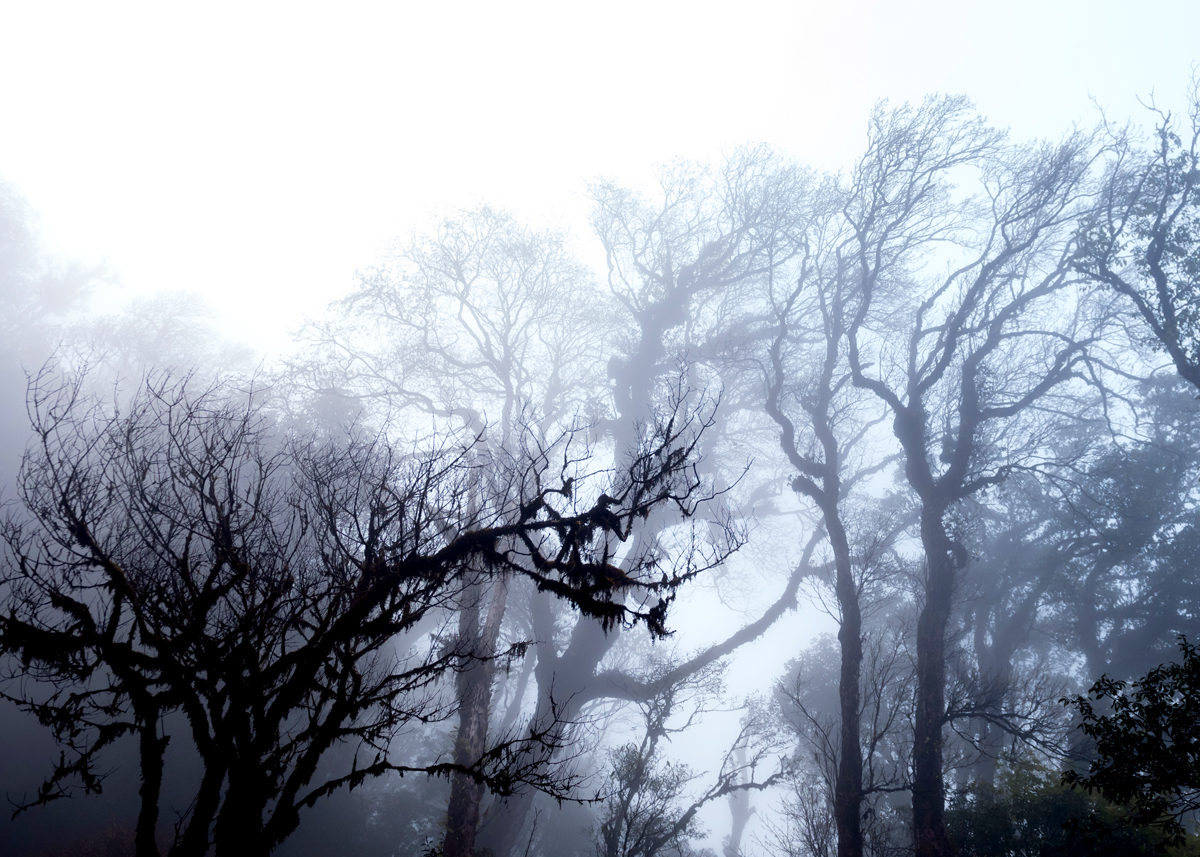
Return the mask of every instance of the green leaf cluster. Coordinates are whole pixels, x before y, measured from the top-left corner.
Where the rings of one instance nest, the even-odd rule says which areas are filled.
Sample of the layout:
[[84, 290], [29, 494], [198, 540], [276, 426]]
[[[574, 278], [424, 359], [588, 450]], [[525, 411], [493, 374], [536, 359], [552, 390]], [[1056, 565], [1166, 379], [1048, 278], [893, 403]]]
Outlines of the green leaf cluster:
[[1049, 857], [1053, 855], [1072, 855], [1076, 857], [1133, 857], [1166, 853], [1175, 857], [1200, 856], [1200, 841], [1191, 836], [1173, 846], [1160, 829], [1134, 827], [1127, 823], [1127, 810], [1101, 797], [1062, 783], [1058, 773], [1031, 759], [1018, 758], [1002, 764], [995, 785], [980, 780], [953, 794], [946, 815], [947, 831], [961, 857]]

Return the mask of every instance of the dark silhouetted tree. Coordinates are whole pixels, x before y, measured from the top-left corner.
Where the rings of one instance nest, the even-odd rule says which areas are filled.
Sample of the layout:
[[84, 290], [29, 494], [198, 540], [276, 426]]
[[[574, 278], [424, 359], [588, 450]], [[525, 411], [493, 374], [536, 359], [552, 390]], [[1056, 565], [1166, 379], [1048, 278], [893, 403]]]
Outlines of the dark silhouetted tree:
[[1087, 695], [1063, 700], [1081, 720], [1079, 727], [1094, 743], [1095, 756], [1086, 773], [1072, 769], [1063, 774], [1063, 782], [1101, 793], [1109, 801], [1128, 808], [1128, 821], [1135, 826], [1160, 828], [1172, 844], [1182, 844], [1194, 828], [1195, 812], [1200, 809], [1200, 651], [1181, 636], [1179, 640], [1180, 662], [1157, 666], [1132, 683], [1104, 675], [1092, 685]]
[[[1080, 413], [1081, 389], [1095, 374], [1088, 350], [1103, 340], [1100, 324], [1071, 272], [1077, 252], [1073, 228], [1086, 204], [1093, 148], [1090, 138], [1078, 134], [1057, 145], [1009, 146], [977, 117], [963, 98], [929, 98], [920, 107], [878, 108], [871, 120], [868, 150], [851, 175], [844, 210], [857, 246], [850, 256], [858, 291], [847, 338], [854, 383], [879, 397], [890, 412], [894, 437], [903, 451], [905, 480], [918, 500], [924, 572], [916, 634], [917, 688], [913, 743], [913, 814], [917, 857], [947, 857], [952, 851], [944, 830], [943, 730], [946, 724], [947, 635], [955, 591], [970, 557], [956, 528], [958, 504], [1018, 469], [1035, 470], [1046, 463], [1044, 439]], [[955, 190], [950, 177], [973, 172], [980, 182], [977, 195]], [[1067, 396], [1072, 402], [1061, 412], [1053, 402]], [[947, 254], [943, 264], [933, 264], [935, 250]]]
[[[416, 765], [394, 759], [389, 744], [406, 722], [449, 716], [457, 708], [436, 691], [443, 677], [473, 667], [481, 655], [454, 639], [393, 655], [392, 642], [414, 631], [429, 612], [455, 609], [477, 576], [524, 578], [608, 627], [641, 621], [662, 635], [667, 603], [676, 587], [699, 571], [699, 556], [626, 549], [640, 522], [665, 503], [688, 519], [707, 492], [692, 460], [703, 421], [680, 410], [646, 429], [622, 468], [597, 473], [586, 448], [569, 433], [479, 465], [473, 435], [447, 434], [402, 450], [378, 435], [312, 439], [274, 429], [257, 390], [190, 389], [187, 380], [153, 376], [130, 400], [107, 407], [84, 396], [81, 383], [44, 371], [29, 391], [34, 432], [18, 485], [21, 504], [6, 517], [0, 650], [14, 658], [6, 693], [50, 728], [65, 749], [34, 803], [65, 797], [75, 781], [87, 792], [101, 788], [100, 753], [125, 734], [137, 739], [142, 777], [137, 852], [154, 856], [166, 743], [189, 738], [204, 765], [193, 802], [178, 826], [172, 854], [266, 854], [297, 828], [301, 810], [336, 789], [391, 770], [465, 774], [503, 794], [520, 781], [564, 794], [563, 771], [525, 764], [529, 744], [554, 739], [548, 730], [490, 746], [470, 763], [436, 760]], [[346, 769], [314, 778], [327, 751], [348, 741], [359, 747]], [[166, 717], [178, 711], [187, 723], [186, 735], [166, 733]], [[635, 585], [648, 595], [640, 607], [625, 604], [621, 593]]]

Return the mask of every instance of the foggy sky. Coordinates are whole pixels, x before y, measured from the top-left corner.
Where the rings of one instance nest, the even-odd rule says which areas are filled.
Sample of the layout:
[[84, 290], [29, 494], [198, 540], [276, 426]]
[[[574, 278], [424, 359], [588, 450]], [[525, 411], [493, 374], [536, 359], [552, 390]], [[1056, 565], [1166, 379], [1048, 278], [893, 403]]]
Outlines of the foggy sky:
[[109, 258], [125, 284], [121, 296], [177, 288], [201, 292], [221, 308], [230, 334], [271, 350], [288, 347], [287, 331], [349, 286], [352, 273], [433, 206], [489, 202], [558, 219], [583, 232], [583, 182], [601, 173], [637, 183], [655, 162], [677, 157], [708, 159], [739, 143], [763, 141], [819, 168], [845, 168], [861, 148], [864, 117], [877, 98], [917, 100], [931, 92], [966, 92], [990, 120], [1022, 138], [1060, 135], [1072, 122], [1094, 123], [1093, 96], [1118, 121], [1143, 116], [1136, 100], [1155, 91], [1164, 103], [1180, 104], [1195, 51], [1200, 8], [1187, 0], [1150, 3], [1135, 12], [1122, 2], [873, 2], [644, 3], [626, 0], [606, 4], [359, 3], [330, 8], [278, 3], [169, 7], [148, 3], [7, 3], [0, 38], [0, 173], [18, 186], [41, 213], [44, 234], [54, 248], [77, 256]]

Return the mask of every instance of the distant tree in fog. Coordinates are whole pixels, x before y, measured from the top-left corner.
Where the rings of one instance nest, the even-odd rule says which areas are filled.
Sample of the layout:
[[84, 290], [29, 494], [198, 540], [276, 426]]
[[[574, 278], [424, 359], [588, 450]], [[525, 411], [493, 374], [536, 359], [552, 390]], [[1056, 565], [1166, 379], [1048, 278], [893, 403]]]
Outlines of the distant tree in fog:
[[[913, 812], [917, 857], [939, 857], [953, 853], [944, 828], [943, 730], [946, 724], [947, 636], [955, 592], [970, 557], [955, 526], [961, 502], [1005, 480], [1010, 472], [1051, 466], [1045, 440], [1077, 416], [1099, 371], [1091, 354], [1104, 340], [1104, 313], [1094, 313], [1073, 272], [1074, 226], [1087, 199], [1094, 148], [1086, 135], [1075, 134], [1057, 145], [1008, 146], [959, 98], [929, 98], [920, 107], [877, 108], [872, 117], [868, 149], [851, 176], [851, 195], [844, 208], [857, 245], [849, 260], [860, 290], [847, 341], [854, 383], [875, 395], [888, 409], [895, 438], [903, 452], [905, 480], [918, 501], [924, 570], [916, 635], [917, 691], [913, 741]], [[949, 176], [971, 167], [979, 172], [978, 195], [956, 194]], [[929, 261], [935, 247], [951, 253], [942, 273]]]
[[[746, 705], [738, 733], [728, 742], [715, 775], [667, 757], [664, 752], [673, 735], [681, 734], [699, 725], [705, 713], [722, 704], [724, 662], [716, 661], [687, 666], [667, 658], [650, 658], [643, 681], [655, 689], [653, 694], [630, 693], [640, 722], [633, 739], [609, 751], [607, 796], [598, 815], [596, 852], [602, 857], [649, 857], [692, 854], [687, 842], [699, 832], [697, 813], [708, 804], [724, 797], [748, 797], [751, 791], [761, 791], [780, 781], [786, 771], [772, 759], [779, 748], [778, 731], [763, 706], [753, 701]], [[771, 771], [760, 777], [762, 767]]]
[[[678, 851], [696, 831], [695, 813], [686, 813], [684, 805], [687, 787], [699, 774], [686, 764], [664, 760], [658, 751], [660, 743], [670, 740], [671, 733], [682, 731], [692, 725], [719, 690], [720, 667], [711, 665], [703, 670], [685, 677], [639, 707], [643, 728], [640, 740], [627, 743], [610, 751], [610, 794], [604, 805], [597, 829], [597, 852], [604, 857], [652, 857], [661, 852]], [[670, 668], [670, 664], [662, 664], [659, 671]], [[680, 725], [669, 725], [673, 717]]]
[[43, 253], [37, 239], [32, 210], [12, 186], [0, 181], [0, 301], [6, 310], [0, 316], [0, 336], [5, 348], [20, 359], [44, 360], [47, 355], [40, 351], [47, 346], [46, 332], [56, 322], [61, 324], [67, 314], [77, 306], [98, 270], [94, 268], [57, 262]]
[[501, 210], [486, 207], [446, 213], [428, 229], [396, 243], [380, 264], [363, 272], [354, 291], [333, 306], [328, 318], [311, 322], [301, 334], [310, 348], [293, 363], [292, 380], [314, 406], [344, 413], [384, 414], [393, 419], [420, 414], [455, 418], [476, 431], [488, 424], [496, 430], [495, 444], [524, 418], [546, 424], [594, 415], [599, 405], [594, 367], [603, 361], [610, 310], [596, 297], [588, 272], [574, 257], [565, 234], [528, 227]]
[[1128, 677], [1142, 673], [1171, 655], [1175, 633], [1200, 634], [1200, 593], [1196, 586], [1197, 560], [1200, 556], [1200, 511], [1197, 507], [1197, 477], [1200, 473], [1200, 408], [1191, 389], [1170, 375], [1146, 381], [1135, 401], [1138, 424], [1123, 439], [1100, 450], [1070, 484], [1057, 508], [1044, 510], [1048, 520], [1061, 529], [1072, 556], [1053, 604], [1061, 638], [1085, 659], [1088, 677], [1109, 673]]
[[251, 347], [232, 343], [223, 337], [216, 326], [217, 312], [197, 293], [168, 291], [128, 301], [116, 313], [90, 314], [67, 327], [58, 354], [60, 361], [85, 366], [94, 385], [135, 384], [149, 371], [170, 371], [185, 372], [212, 379], [251, 374], [254, 368], [254, 356]]
[[[485, 207], [446, 214], [429, 230], [397, 243], [383, 263], [362, 275], [357, 288], [336, 306], [331, 318], [310, 324], [305, 333], [311, 347], [292, 373], [308, 401], [341, 413], [361, 412], [369, 418], [400, 422], [433, 418], [450, 420], [479, 435], [478, 449], [502, 459], [530, 432], [543, 436], [596, 419], [600, 390], [594, 369], [602, 360], [608, 314], [594, 295], [587, 273], [571, 254], [565, 235], [525, 226], [504, 212]], [[533, 594], [500, 578], [481, 577], [464, 591], [458, 609], [458, 635], [478, 659], [457, 676], [455, 760], [466, 766], [484, 753], [493, 709], [494, 654], [504, 626], [510, 598], [549, 597], [548, 593]], [[453, 776], [443, 847], [449, 857], [472, 854], [484, 795], [483, 785], [465, 775]], [[517, 699], [500, 731], [514, 728], [522, 700]]]
[[62, 260], [47, 253], [38, 242], [36, 214], [15, 189], [0, 179], [0, 331], [0, 396], [6, 404], [0, 411], [0, 485], [10, 482], [18, 464], [16, 459], [24, 445], [28, 427], [24, 404], [28, 372], [33, 372], [54, 355], [60, 363], [89, 367], [89, 376], [98, 387], [122, 381], [133, 385], [151, 368], [203, 372], [212, 378], [250, 369], [249, 349], [230, 344], [212, 327], [213, 310], [196, 294], [169, 292], [129, 301], [118, 312], [96, 314], [90, 300], [97, 284], [114, 281], [114, 273], [104, 264]]
[[[911, 786], [911, 734], [915, 684], [913, 665], [911, 616], [916, 609], [895, 591], [887, 601], [877, 600], [878, 592], [861, 600], [867, 620], [862, 631], [863, 660], [861, 669], [856, 761], [861, 765], [860, 796], [855, 808], [861, 815], [858, 846], [864, 854], [881, 857], [911, 849], [911, 838], [906, 828], [907, 791]], [[780, 821], [768, 824], [769, 836], [786, 855], [810, 853], [815, 857], [834, 857], [839, 841], [836, 825], [836, 790], [841, 764], [842, 731], [841, 678], [842, 647], [840, 641], [824, 635], [787, 664], [787, 672], [775, 687], [776, 714], [795, 742], [792, 767], [787, 783]]]
[[[580, 417], [591, 418], [593, 443], [607, 456], [619, 456], [636, 441], [638, 425], [665, 405], [676, 386], [681, 364], [694, 388], [720, 383], [710, 367], [683, 361], [711, 354], [716, 309], [770, 267], [773, 248], [786, 248], [785, 217], [796, 194], [795, 172], [764, 150], [741, 152], [715, 174], [687, 164], [675, 164], [661, 174], [666, 201], [662, 207], [610, 182], [594, 185], [596, 226], [611, 263], [608, 294], [594, 284], [569, 252], [564, 235], [531, 229], [492, 209], [452, 213], [403, 243], [338, 306], [336, 316], [307, 330], [313, 350], [294, 368], [309, 401], [342, 414], [362, 409], [377, 419], [405, 422], [434, 413], [475, 429], [487, 424], [486, 445], [499, 452], [511, 443], [519, 419], [543, 432]], [[503, 714], [491, 703], [493, 670], [482, 665], [460, 681], [459, 748], [466, 757], [478, 752], [481, 735], [516, 724], [528, 683], [535, 698], [534, 723], [568, 722], [602, 699], [626, 699], [632, 686], [643, 701], [659, 690], [634, 670], [630, 675], [597, 674], [620, 634], [584, 617], [565, 616], [546, 592], [496, 585], [465, 602], [459, 619], [484, 653], [504, 634], [503, 625], [516, 609], [535, 645]], [[525, 790], [489, 809], [485, 845], [500, 855], [510, 853], [531, 813], [533, 792]], [[456, 782], [447, 822], [446, 853], [470, 853], [483, 797], [476, 783]], [[799, 569], [765, 622], [752, 623], [753, 631], [718, 645], [688, 668], [710, 663], [760, 634], [794, 602]], [[641, 549], [658, 550], [670, 542], [678, 517], [666, 510], [652, 516], [638, 536]], [[714, 429], [704, 435], [702, 453], [711, 453], [731, 414], [730, 393], [723, 393]], [[728, 487], [742, 475], [725, 457], [708, 460], [716, 484]], [[553, 765], [552, 754], [542, 750], [540, 765]]]
[[1116, 134], [1111, 142], [1109, 170], [1098, 207], [1082, 221], [1082, 250], [1076, 262], [1078, 269], [1130, 299], [1153, 342], [1167, 353], [1180, 376], [1200, 390], [1200, 79], [1193, 77], [1186, 120], [1151, 106], [1156, 121], [1153, 146], [1142, 148], [1127, 130]]
[[15, 471], [27, 432], [23, 403], [27, 369], [41, 365], [64, 338], [69, 314], [83, 303], [97, 269], [57, 262], [44, 253], [38, 241], [34, 212], [14, 187], [0, 180], [0, 347], [0, 396], [4, 400], [0, 412], [0, 485], [9, 483]]
[[[266, 854], [297, 828], [301, 810], [333, 791], [388, 771], [461, 772], [503, 794], [520, 781], [559, 793], [570, 785], [561, 769], [527, 765], [524, 744], [554, 739], [546, 730], [492, 745], [468, 766], [441, 759], [413, 766], [394, 761], [388, 745], [407, 721], [447, 717], [455, 707], [436, 691], [442, 677], [505, 654], [478, 655], [467, 642], [451, 638], [395, 657], [388, 648], [432, 611], [453, 608], [478, 575], [525, 578], [607, 626], [641, 622], [661, 633], [666, 601], [704, 558], [635, 549], [618, 566], [613, 563], [642, 520], [662, 504], [690, 517], [707, 492], [692, 459], [704, 421], [681, 407], [646, 429], [623, 467], [594, 475], [589, 453], [570, 432], [479, 467], [473, 436], [450, 434], [403, 451], [377, 435], [316, 439], [275, 431], [256, 391], [214, 387], [193, 390], [187, 380], [155, 375], [130, 399], [109, 408], [85, 395], [80, 382], [45, 371], [30, 388], [34, 434], [18, 483], [21, 504], [3, 524], [5, 614], [0, 621], [0, 650], [13, 657], [4, 693], [52, 729], [65, 751], [33, 803], [101, 788], [100, 753], [126, 734], [137, 740], [143, 781], [136, 838], [139, 857], [155, 854], [166, 743], [190, 739], [204, 766], [193, 801], [177, 827], [172, 854]], [[360, 746], [347, 770], [317, 777], [318, 763], [331, 747], [348, 741]], [[640, 608], [625, 604], [622, 594], [633, 585], [660, 597]], [[187, 735], [165, 733], [165, 716], [182, 712]]]

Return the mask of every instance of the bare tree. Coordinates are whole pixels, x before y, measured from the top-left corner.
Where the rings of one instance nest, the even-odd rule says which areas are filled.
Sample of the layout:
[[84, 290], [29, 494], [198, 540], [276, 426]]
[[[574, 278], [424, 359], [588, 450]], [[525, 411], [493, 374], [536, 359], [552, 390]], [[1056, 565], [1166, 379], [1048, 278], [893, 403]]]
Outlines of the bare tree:
[[791, 790], [782, 803], [782, 824], [772, 822], [767, 826], [772, 852], [788, 857], [832, 857], [836, 854], [837, 844], [836, 826], [832, 810], [833, 798], [826, 780], [810, 770], [802, 770], [796, 774], [790, 783]]
[[771, 271], [766, 283], [768, 302], [765, 353], [758, 359], [764, 388], [763, 408], [779, 429], [779, 447], [795, 474], [790, 483], [794, 492], [815, 506], [832, 555], [841, 659], [839, 686], [839, 745], [831, 757], [839, 761], [832, 791], [840, 857], [862, 857], [863, 754], [860, 738], [863, 618], [860, 600], [865, 579], [852, 554], [848, 517], [856, 489], [893, 465], [897, 456], [881, 444], [874, 429], [884, 418], [876, 400], [852, 384], [852, 371], [847, 359], [847, 340], [857, 295], [851, 264], [853, 246], [841, 215], [842, 196], [831, 181], [813, 188], [805, 207], [796, 213], [795, 227], [801, 248], [793, 264]]
[[1130, 299], [1154, 342], [1167, 353], [1180, 377], [1200, 389], [1200, 208], [1200, 78], [1192, 79], [1186, 122], [1150, 103], [1150, 109], [1156, 117], [1155, 146], [1146, 150], [1137, 145], [1127, 130], [1113, 134], [1109, 171], [1098, 207], [1082, 219], [1083, 247], [1075, 263], [1078, 269]]
[[[594, 418], [598, 388], [592, 367], [601, 362], [605, 316], [582, 268], [573, 258], [563, 234], [532, 228], [493, 208], [448, 213], [428, 230], [398, 244], [381, 265], [362, 275], [358, 289], [341, 303], [337, 317], [307, 328], [313, 352], [294, 375], [317, 397], [341, 410], [365, 407], [382, 419], [409, 421], [418, 413], [454, 419], [483, 435], [477, 449], [484, 456], [510, 456], [520, 434], [531, 432], [546, 436]], [[463, 759], [477, 758], [485, 748], [492, 705], [493, 660], [509, 601], [509, 583], [481, 576], [464, 594], [459, 613], [459, 640], [478, 656], [478, 661], [457, 677], [458, 721], [455, 754]], [[472, 855], [484, 795], [482, 784], [464, 775], [454, 775], [442, 850], [449, 857]]]
[[[862, 769], [860, 807], [863, 854], [885, 855], [907, 842], [907, 836], [898, 836], [896, 801], [911, 789], [911, 737], [914, 684], [912, 657], [912, 623], [906, 620], [911, 610], [903, 594], [894, 590], [883, 600], [878, 591], [861, 599], [867, 621], [864, 627], [860, 710], [856, 754]], [[784, 805], [784, 823], [770, 832], [784, 852], [837, 853], [835, 790], [841, 766], [840, 644], [824, 636], [789, 664], [787, 677], [776, 686], [776, 699], [782, 719], [796, 740], [795, 767], [790, 783], [792, 791]]]
[[[684, 821], [683, 801], [689, 784], [699, 775], [687, 764], [663, 760], [660, 745], [674, 734], [693, 726], [720, 690], [721, 667], [715, 664], [688, 676], [640, 706], [642, 734], [640, 741], [628, 743], [610, 751], [610, 793], [598, 825], [599, 853], [605, 857], [652, 857], [670, 845], [678, 851], [687, 837], [696, 834], [694, 814]], [[661, 673], [670, 667], [664, 663]]]
[[[1014, 469], [1036, 469], [1045, 453], [1041, 441], [1059, 418], [1055, 397], [1097, 375], [1088, 350], [1101, 340], [1099, 322], [1089, 317], [1072, 271], [1078, 252], [1073, 227], [1085, 207], [1093, 150], [1090, 138], [1078, 134], [1055, 146], [1009, 147], [979, 120], [962, 98], [936, 98], [916, 107], [878, 108], [872, 118], [868, 150], [852, 174], [845, 215], [855, 236], [854, 268], [859, 290], [847, 342], [854, 383], [876, 395], [888, 407], [905, 462], [905, 478], [920, 503], [920, 538], [926, 567], [917, 632], [917, 691], [913, 759], [913, 807], [916, 853], [921, 857], [952, 854], [944, 829], [943, 728], [945, 724], [946, 638], [955, 589], [969, 557], [955, 531], [955, 508], [962, 500], [1000, 482]], [[980, 181], [979, 195], [955, 195], [949, 177], [976, 170]], [[934, 275], [931, 257], [936, 247], [946, 255], [947, 274]], [[1078, 396], [1060, 412], [1069, 420], [1079, 413]]]
[[[214, 841], [218, 854], [266, 854], [297, 828], [301, 810], [335, 790], [391, 770], [463, 774], [503, 794], [520, 781], [562, 793], [561, 772], [527, 764], [529, 744], [554, 739], [548, 729], [491, 745], [475, 759], [408, 764], [393, 759], [389, 744], [406, 722], [449, 716], [456, 708], [435, 692], [439, 680], [480, 660], [478, 652], [457, 643], [420, 646], [393, 657], [388, 646], [433, 611], [454, 608], [476, 575], [524, 577], [608, 627], [642, 621], [661, 635], [671, 592], [699, 571], [698, 556], [628, 550], [637, 525], [663, 503], [689, 518], [707, 493], [692, 458], [704, 422], [682, 411], [646, 431], [623, 469], [595, 474], [588, 449], [569, 433], [481, 468], [472, 454], [474, 437], [450, 434], [405, 452], [376, 436], [330, 440], [278, 435], [255, 390], [190, 389], [187, 380], [153, 377], [131, 400], [109, 409], [83, 396], [80, 383], [42, 372], [30, 391], [34, 436], [18, 486], [23, 508], [12, 510], [4, 525], [6, 613], [0, 624], [0, 647], [16, 659], [6, 693], [52, 729], [67, 751], [33, 802], [42, 803], [67, 795], [74, 779], [88, 792], [101, 788], [98, 760], [102, 750], [127, 734], [137, 739], [143, 783], [136, 838], [139, 857], [157, 854], [157, 827], [169, 714], [180, 711], [204, 768], [192, 804], [177, 828], [172, 854], [205, 854]], [[316, 779], [319, 762], [334, 745], [348, 741], [362, 745], [348, 769]], [[649, 594], [636, 607], [623, 602], [630, 586]]]
[[679, 677], [637, 707], [644, 725], [640, 740], [623, 745], [611, 752], [611, 793], [598, 826], [599, 854], [603, 857], [653, 857], [660, 854], [688, 854], [687, 837], [697, 835], [696, 816], [701, 808], [717, 799], [769, 788], [787, 773], [781, 767], [759, 780], [755, 772], [765, 764], [776, 744], [770, 719], [759, 704], [749, 703], [739, 731], [724, 756], [713, 783], [688, 803], [687, 787], [706, 776], [684, 763], [664, 759], [664, 742], [694, 726], [718, 699], [723, 664], [715, 663], [682, 675], [676, 672], [678, 665], [662, 662], [656, 667], [660, 676], [674, 673]]
[[[716, 170], [678, 161], [659, 170], [655, 199], [606, 180], [593, 184], [593, 225], [606, 253], [608, 291], [617, 308], [608, 336], [607, 366], [612, 406], [599, 428], [616, 450], [625, 447], [639, 421], [658, 407], [682, 367], [692, 386], [705, 389], [720, 382], [718, 353], [726, 331], [721, 310], [732, 306], [776, 264], [793, 254], [789, 216], [803, 183], [801, 172], [761, 148], [737, 152]], [[538, 661], [534, 673], [537, 697], [533, 722], [540, 722], [555, 699], [572, 715], [601, 697], [639, 703], [651, 697], [659, 687], [620, 672], [603, 669], [604, 658], [616, 643], [616, 635], [603, 635], [594, 623], [579, 622], [565, 635], [557, 629], [548, 603], [532, 606]], [[716, 454], [737, 427], [741, 390], [732, 384], [724, 389], [713, 432], [705, 434], [703, 452], [715, 485], [729, 488], [744, 474], [744, 467], [729, 467], [729, 457]], [[686, 671], [718, 659], [756, 637], [793, 606], [802, 570], [798, 566], [779, 598], [743, 629], [680, 666]], [[482, 843], [499, 855], [512, 854], [532, 806], [533, 793], [527, 789], [497, 806]], [[676, 522], [665, 512], [648, 522], [642, 534], [648, 546], [669, 535]]]
[[357, 289], [333, 307], [331, 318], [309, 323], [302, 335], [312, 348], [293, 366], [293, 378], [317, 403], [339, 412], [368, 410], [394, 418], [415, 413], [456, 417], [476, 432], [487, 424], [501, 434], [511, 432], [524, 419], [549, 424], [594, 416], [598, 396], [594, 367], [604, 361], [607, 311], [563, 233], [527, 226], [501, 210], [483, 207], [447, 213], [425, 230], [398, 242], [378, 266], [361, 273]]

